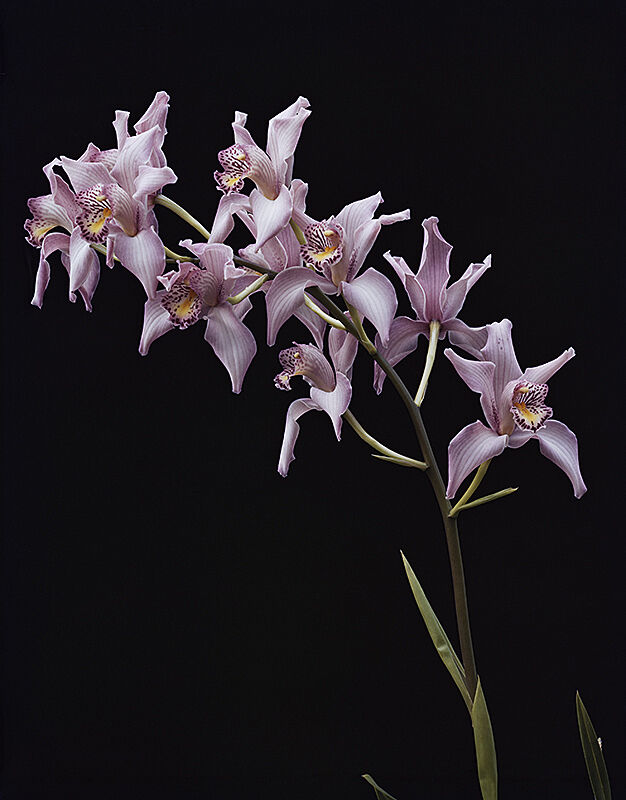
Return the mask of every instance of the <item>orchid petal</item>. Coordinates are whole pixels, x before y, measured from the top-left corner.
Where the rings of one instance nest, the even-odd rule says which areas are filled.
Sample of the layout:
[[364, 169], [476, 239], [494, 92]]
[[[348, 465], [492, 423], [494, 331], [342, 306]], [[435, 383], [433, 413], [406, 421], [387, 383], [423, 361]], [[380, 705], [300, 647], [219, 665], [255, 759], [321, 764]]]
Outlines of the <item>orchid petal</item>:
[[494, 379], [494, 389], [495, 397], [499, 398], [505, 387], [511, 381], [521, 377], [522, 371], [518, 364], [513, 345], [511, 334], [512, 324], [507, 318], [499, 322], [495, 322], [487, 325], [487, 342], [481, 352], [483, 360], [493, 362], [495, 366]]
[[290, 404], [287, 413], [284, 433], [279, 460], [278, 469], [279, 473], [286, 478], [290, 463], [295, 459], [294, 452], [295, 444], [300, 431], [300, 428], [296, 420], [304, 414], [311, 410], [319, 410], [317, 406], [313, 400], [306, 398], [295, 400]]
[[287, 169], [287, 162], [293, 155], [300, 137], [304, 122], [311, 113], [308, 109], [309, 101], [303, 97], [299, 97], [293, 104], [270, 120], [268, 126], [267, 152], [277, 170], [281, 182], [285, 181]]
[[88, 281], [90, 275], [93, 271], [99, 276], [100, 267], [98, 257], [91, 247], [88, 242], [83, 239], [79, 228], [74, 228], [69, 241], [70, 275], [69, 288], [70, 294], [72, 294]]
[[424, 290], [407, 264], [405, 260], [401, 257], [392, 256], [389, 251], [384, 254], [384, 258], [389, 262], [402, 282], [406, 291], [412, 306], [417, 316], [418, 320], [428, 322], [426, 315], [426, 297]]
[[233, 393], [239, 393], [247, 370], [257, 350], [255, 338], [251, 331], [240, 321], [230, 304], [224, 303], [209, 309], [205, 340], [210, 344], [218, 358], [226, 368], [231, 378]]
[[[299, 179], [295, 179], [291, 184], [290, 188], [290, 192], [292, 196], [293, 204], [292, 217], [295, 223], [304, 231], [308, 226], [317, 223], [314, 219], [305, 213], [306, 203], [306, 198], [308, 190], [308, 185]], [[298, 254], [299, 252], [299, 244], [298, 246]]]
[[128, 120], [130, 115], [128, 111], [116, 110], [113, 125], [116, 135], [118, 150], [121, 149], [129, 135], [128, 132]]
[[62, 233], [50, 233], [44, 238], [40, 252], [39, 264], [36, 276], [35, 285], [35, 289], [31, 304], [40, 308], [42, 307], [44, 294], [48, 284], [50, 276], [50, 268], [47, 258], [54, 252], [60, 250], [65, 253], [69, 252], [70, 235]]
[[501, 454], [506, 447], [508, 438], [506, 435], [499, 435], [485, 426], [482, 422], [477, 421], [462, 429], [449, 444], [448, 453], [448, 466], [449, 478], [446, 493], [447, 498], [453, 498], [462, 482], [475, 468], [484, 462]]
[[321, 275], [306, 267], [291, 267], [278, 274], [272, 281], [266, 296], [267, 318], [268, 325], [267, 338], [268, 345], [274, 345], [278, 331], [282, 326], [300, 307], [304, 301], [304, 289], [310, 286], [318, 286], [328, 293], [336, 292], [336, 287]]
[[379, 218], [368, 220], [358, 227], [351, 238], [346, 235], [348, 255], [344, 255], [342, 269], [345, 270], [345, 261], [349, 260], [345, 279], [349, 281], [358, 273], [380, 232], [382, 225], [392, 224], [398, 221], [403, 221], [410, 218], [410, 210], [405, 211], [390, 215], [383, 215]]
[[303, 304], [303, 305], [296, 310], [293, 315], [307, 328], [312, 335], [318, 347], [321, 349], [323, 345], [324, 334], [327, 322], [317, 314]]
[[161, 167], [165, 165], [166, 161], [165, 157], [161, 149], [167, 131], [165, 125], [169, 107], [168, 103], [170, 98], [165, 91], [158, 91], [155, 96], [149, 107], [140, 119], [134, 126], [135, 131], [139, 134], [149, 130], [155, 126], [158, 126], [160, 134], [155, 141], [155, 148], [151, 156], [150, 161], [154, 166]]
[[141, 164], [138, 169], [138, 174], [134, 182], [134, 189], [133, 198], [141, 203], [148, 195], [155, 194], [161, 191], [165, 185], [176, 183], [178, 178], [171, 168], [164, 166], [151, 166]]
[[109, 204], [114, 218], [125, 234], [129, 236], [133, 236], [137, 233], [138, 227], [138, 204], [129, 194], [116, 183], [111, 183], [104, 187], [102, 193], [106, 198]]
[[285, 249], [277, 237], [271, 237], [260, 249], [261, 252], [269, 267], [276, 272], [282, 271], [287, 265], [287, 255]]
[[445, 293], [445, 298], [442, 311], [442, 320], [451, 320], [456, 318], [462, 307], [468, 292], [485, 271], [491, 267], [491, 256], [486, 256], [484, 263], [471, 264], [459, 280], [448, 287]]
[[[222, 243], [194, 243], [189, 239], [181, 240], [180, 245], [183, 246], [199, 258], [200, 264], [203, 268], [211, 273], [220, 282], [224, 280], [224, 275], [226, 266], [230, 266], [234, 267], [233, 260], [233, 252], [231, 247]], [[243, 270], [237, 269], [237, 276], [243, 276]]]
[[132, 196], [135, 191], [135, 180], [139, 173], [139, 166], [149, 164], [150, 156], [158, 140], [160, 133], [159, 127], [155, 126], [149, 130], [128, 138], [119, 152], [117, 161], [111, 172], [111, 176]]
[[336, 384], [335, 389], [331, 392], [327, 392], [313, 387], [310, 392], [312, 400], [317, 404], [319, 408], [327, 413], [331, 419], [337, 439], [341, 439], [342, 416], [347, 409], [351, 401], [352, 389], [349, 379], [343, 373], [339, 372], [336, 376]]
[[144, 307], [144, 314], [143, 327], [139, 347], [139, 353], [143, 356], [147, 355], [151, 344], [157, 339], [175, 327], [171, 321], [170, 314], [163, 306], [161, 300], [167, 295], [167, 291], [157, 291], [155, 298], [146, 300]]
[[571, 481], [576, 498], [580, 498], [587, 490], [581, 474], [578, 455], [578, 444], [576, 435], [564, 424], [555, 420], [548, 420], [543, 428], [539, 429], [535, 435], [539, 442], [540, 450], [543, 455], [552, 461], [564, 471]]
[[387, 344], [389, 337], [389, 330], [397, 308], [397, 298], [392, 284], [386, 276], [371, 267], [362, 275], [349, 283], [343, 283], [341, 289], [346, 301], [359, 310], [366, 318], [370, 320], [379, 333], [383, 344]]
[[424, 239], [421, 263], [416, 278], [423, 290], [426, 298], [425, 311], [425, 321], [445, 319], [442, 308], [442, 304], [446, 286], [450, 277], [449, 266], [450, 254], [453, 248], [441, 235], [437, 227], [438, 217], [431, 217], [423, 220]]
[[71, 182], [73, 189], [77, 193], [87, 190], [97, 184], [107, 184], [111, 182], [111, 174], [102, 162], [83, 162], [62, 156], [60, 161]]
[[467, 325], [462, 321], [458, 319], [454, 319], [446, 321], [442, 326], [442, 330], [447, 331], [449, 340], [452, 345], [459, 347], [474, 357], [480, 360], [482, 358], [481, 349], [485, 346], [487, 339], [487, 330], [486, 326], [474, 328]]
[[379, 192], [374, 195], [368, 197], [351, 203], [344, 207], [337, 215], [334, 219], [343, 229], [346, 241], [352, 243], [354, 239], [356, 232], [364, 223], [371, 221], [376, 210], [383, 201], [382, 194]]
[[[390, 328], [388, 344], [384, 346], [377, 335], [375, 345], [390, 365], [394, 366], [417, 349], [419, 333], [429, 337], [429, 324], [402, 316], [394, 319]], [[378, 395], [381, 393], [386, 374], [376, 362], [374, 368], [374, 387]]]
[[255, 246], [258, 249], [285, 227], [290, 221], [292, 210], [292, 199], [289, 191], [286, 186], [281, 185], [279, 195], [271, 201], [255, 188], [250, 195], [250, 202], [257, 229], [257, 235]]
[[65, 181], [58, 175], [54, 171], [54, 166], [61, 165], [60, 159], [55, 159], [42, 168], [44, 173], [48, 179], [50, 185], [52, 198], [57, 205], [64, 209], [70, 219], [74, 219], [79, 210], [75, 195]]
[[234, 228], [234, 223], [233, 216], [237, 211], [250, 208], [249, 197], [238, 193], [231, 193], [221, 197], [216, 213], [210, 233], [210, 241], [219, 243], [224, 241]]
[[351, 378], [353, 364], [357, 354], [359, 342], [356, 337], [346, 332], [332, 327], [329, 332], [328, 341], [328, 348], [336, 373], [342, 373]]
[[575, 349], [569, 348], [556, 358], [551, 361], [536, 367], [529, 368], [525, 370], [522, 377], [526, 380], [535, 383], [545, 383], [566, 363], [575, 356]]
[[537, 434], [532, 429], [524, 430], [516, 427], [510, 435], [509, 433], [509, 440], [507, 446], [513, 449], [517, 449], [521, 447]]
[[495, 394], [493, 386], [495, 370], [495, 363], [488, 361], [474, 361], [463, 358], [448, 348], [443, 353], [452, 363], [458, 374], [471, 390], [480, 393], [480, 401], [486, 418], [494, 431], [499, 431], [500, 419], [497, 403], [499, 396]]
[[155, 298], [157, 283], [157, 276], [163, 273], [166, 265], [165, 250], [161, 240], [152, 227], [140, 231], [133, 237], [127, 236], [120, 232], [112, 234], [115, 238], [114, 251], [124, 267], [137, 277], [143, 285], [149, 299]]

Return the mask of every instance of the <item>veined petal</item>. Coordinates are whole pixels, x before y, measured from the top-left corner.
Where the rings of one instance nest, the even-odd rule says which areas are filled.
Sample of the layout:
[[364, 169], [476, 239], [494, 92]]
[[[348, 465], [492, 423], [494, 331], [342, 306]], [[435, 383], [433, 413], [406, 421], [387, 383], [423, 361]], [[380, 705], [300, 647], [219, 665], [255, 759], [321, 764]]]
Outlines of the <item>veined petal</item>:
[[425, 309], [425, 321], [437, 320], [441, 321], [445, 319], [442, 308], [444, 297], [445, 288], [450, 277], [449, 268], [449, 262], [452, 246], [444, 240], [438, 229], [438, 217], [431, 217], [423, 220], [424, 239], [421, 263], [416, 277], [424, 292], [426, 298]]
[[[291, 184], [290, 189], [293, 203], [292, 218], [299, 228], [304, 231], [308, 226], [317, 223], [314, 219], [305, 213], [306, 205], [306, 198], [308, 190], [308, 185], [299, 179], [295, 179]], [[299, 243], [298, 245], [298, 257], [299, 255]]]
[[303, 304], [293, 314], [310, 332], [314, 338], [316, 345], [321, 349], [323, 346], [324, 334], [326, 327], [326, 322], [317, 314]]
[[148, 298], [152, 299], [156, 296], [157, 276], [163, 274], [166, 264], [164, 245], [152, 227], [138, 232], [136, 236], [131, 237], [119, 232], [112, 234], [115, 238], [114, 247], [115, 254], [120, 260], [124, 267], [137, 277], [144, 287]]
[[545, 383], [566, 363], [575, 356], [575, 349], [569, 348], [556, 358], [551, 361], [536, 367], [529, 368], [524, 371], [522, 378], [533, 383]]
[[178, 178], [171, 168], [164, 166], [159, 167], [146, 165], [140, 165], [138, 169], [138, 174], [134, 184], [135, 190], [133, 194], [133, 198], [142, 203], [147, 196], [160, 192], [164, 186], [177, 182]]
[[90, 189], [97, 184], [107, 184], [111, 182], [111, 174], [102, 162], [83, 162], [62, 156], [60, 161], [71, 182], [74, 192], [79, 193]]
[[319, 410], [316, 404], [313, 400], [306, 398], [295, 400], [288, 408], [284, 433], [279, 460], [278, 469], [279, 473], [286, 478], [290, 463], [295, 459], [294, 452], [295, 445], [300, 429], [297, 420], [305, 413], [314, 409]]
[[336, 293], [336, 287], [323, 276], [306, 267], [291, 267], [278, 274], [272, 281], [266, 296], [267, 318], [268, 326], [267, 341], [270, 346], [274, 344], [278, 332], [282, 326], [300, 307], [304, 301], [304, 290], [309, 286], [318, 286], [326, 293]]
[[102, 193], [106, 200], [114, 218], [128, 236], [135, 236], [138, 230], [138, 203], [123, 189], [116, 183], [111, 183], [103, 188]]
[[358, 341], [356, 337], [340, 329], [331, 328], [329, 332], [328, 341], [328, 348], [336, 373], [342, 373], [351, 379], [353, 364], [357, 354], [358, 348]]
[[60, 250], [65, 253], [69, 253], [69, 249], [70, 235], [63, 233], [50, 233], [44, 239], [40, 251], [39, 264], [36, 276], [34, 294], [30, 304], [42, 308], [44, 294], [48, 284], [50, 276], [50, 268], [47, 258], [54, 252]]
[[[411, 319], [403, 315], [394, 319], [390, 328], [388, 344], [384, 346], [377, 335], [375, 343], [377, 348], [390, 365], [394, 366], [417, 349], [419, 334], [429, 337], [429, 323]], [[381, 393], [386, 374], [377, 363], [374, 363], [374, 387], [378, 395]]]
[[268, 127], [267, 152], [277, 171], [281, 183], [285, 181], [287, 166], [287, 160], [292, 157], [300, 137], [303, 124], [311, 112], [308, 110], [309, 102], [305, 97], [299, 97], [293, 104], [270, 120]]
[[231, 379], [233, 393], [239, 393], [247, 370], [257, 350], [255, 338], [251, 331], [241, 322], [230, 304], [224, 303], [209, 309], [205, 338], [227, 370]]
[[392, 284], [386, 276], [371, 267], [362, 275], [351, 282], [342, 284], [341, 289], [343, 295], [347, 301], [361, 312], [366, 318], [370, 320], [380, 335], [382, 343], [386, 345], [389, 339], [389, 330], [397, 308], [397, 298]]
[[73, 224], [65, 210], [54, 201], [52, 194], [31, 198], [27, 201], [28, 207], [34, 218], [25, 221], [24, 227], [28, 234], [27, 241], [35, 247], [39, 247], [52, 230], [56, 227], [61, 227], [68, 231], [72, 230]]
[[129, 135], [128, 132], [128, 120], [130, 115], [128, 111], [116, 110], [113, 125], [116, 135], [118, 150], [121, 149]]
[[348, 262], [345, 280], [351, 281], [361, 268], [375, 241], [380, 232], [382, 225], [388, 225], [411, 218], [409, 210], [390, 215], [382, 215], [378, 218], [366, 221], [356, 229], [351, 240], [346, 236], [346, 253], [342, 263]]
[[442, 320], [451, 320], [456, 318], [462, 307], [468, 292], [485, 271], [491, 267], [491, 256], [486, 256], [484, 263], [471, 264], [460, 279], [447, 288], [445, 292], [445, 298], [442, 310]]
[[499, 431], [501, 418], [497, 402], [500, 396], [495, 394], [493, 385], [495, 370], [494, 362], [487, 361], [474, 361], [463, 358], [448, 347], [443, 353], [452, 363], [458, 374], [471, 390], [480, 393], [480, 401], [487, 420], [494, 431]]
[[448, 453], [448, 470], [449, 478], [446, 493], [447, 498], [454, 497], [462, 481], [476, 468], [485, 461], [501, 454], [506, 447], [508, 438], [506, 435], [499, 435], [485, 426], [482, 422], [477, 421], [462, 429], [449, 444]]
[[292, 200], [289, 190], [282, 184], [278, 196], [273, 200], [269, 199], [256, 189], [250, 193], [250, 202], [257, 229], [257, 235], [255, 246], [258, 249], [288, 225], [292, 211]]
[[401, 257], [392, 256], [388, 250], [383, 256], [391, 265], [402, 282], [418, 320], [428, 322], [426, 315], [426, 297], [424, 290], [407, 264], [405, 260]]
[[119, 151], [117, 161], [110, 174], [131, 197], [135, 192], [135, 180], [139, 173], [139, 166], [149, 164], [151, 153], [157, 144], [160, 134], [159, 126], [155, 126], [144, 132], [128, 138]]
[[69, 289], [71, 295], [88, 281], [93, 272], [99, 278], [100, 267], [98, 257], [87, 241], [83, 239], [79, 228], [74, 228], [69, 240], [69, 256], [70, 262]]
[[144, 307], [144, 314], [143, 327], [139, 347], [139, 352], [143, 357], [147, 354], [152, 343], [174, 327], [170, 319], [170, 314], [164, 307], [162, 303], [163, 298], [167, 295], [167, 291], [157, 291], [155, 298], [146, 300]]
[[518, 379], [523, 374], [517, 360], [513, 346], [511, 334], [512, 324], [507, 318], [499, 322], [490, 323], [487, 327], [487, 343], [480, 353], [483, 360], [493, 362], [495, 366], [494, 379], [494, 391], [495, 397], [500, 397], [505, 387], [510, 381]]
[[331, 392], [324, 391], [315, 387], [311, 388], [311, 399], [317, 404], [319, 408], [327, 413], [331, 419], [337, 439], [341, 438], [342, 417], [349, 405], [351, 400], [352, 388], [349, 379], [342, 373], [337, 373], [335, 389]]
[[[201, 267], [208, 271], [219, 283], [224, 282], [225, 272], [228, 267], [234, 268], [233, 257], [233, 252], [231, 247], [222, 243], [192, 243], [191, 239], [181, 240], [180, 245], [186, 248], [199, 258]], [[212, 298], [210, 301], [212, 305], [216, 303], [218, 298]], [[241, 276], [245, 274], [242, 269]]]
[[155, 142], [155, 147], [150, 157], [150, 163], [158, 167], [164, 166], [167, 162], [161, 149], [167, 131], [165, 125], [169, 107], [169, 97], [165, 91], [159, 91], [144, 114], [134, 126], [135, 131], [139, 134], [149, 130], [155, 126], [159, 128], [160, 133]]
[[75, 218], [78, 208], [75, 195], [68, 185], [54, 170], [54, 166], [61, 165], [60, 159], [54, 159], [50, 163], [43, 167], [43, 171], [47, 178], [50, 185], [52, 198], [57, 205], [64, 209], [71, 220]]
[[279, 355], [279, 360], [283, 370], [275, 377], [274, 381], [276, 388], [287, 391], [291, 389], [290, 380], [295, 376], [302, 376], [307, 382], [325, 393], [331, 393], [336, 388], [336, 381], [333, 369], [321, 350], [313, 345], [294, 343], [294, 346], [281, 351]]
[[376, 210], [383, 201], [382, 194], [379, 192], [374, 195], [368, 197], [351, 203], [344, 207], [335, 217], [335, 221], [340, 224], [344, 231], [346, 241], [350, 246], [346, 249], [352, 249], [355, 235], [357, 230], [365, 223], [371, 221]]
[[564, 424], [555, 420], [548, 420], [543, 428], [536, 432], [534, 437], [538, 439], [541, 453], [563, 470], [569, 478], [572, 484], [576, 498], [580, 498], [587, 490], [581, 474], [578, 455], [578, 444], [576, 435]]
[[250, 202], [247, 196], [237, 193], [230, 193], [222, 196], [219, 202], [215, 217], [210, 232], [210, 243], [222, 243], [232, 231], [234, 227], [233, 215], [244, 209], [250, 209]]
[[474, 328], [467, 325], [462, 321], [458, 319], [449, 320], [442, 325], [442, 331], [447, 331], [449, 340], [452, 345], [459, 347], [477, 359], [481, 360], [481, 349], [485, 346], [487, 339], [487, 330], [486, 326]]

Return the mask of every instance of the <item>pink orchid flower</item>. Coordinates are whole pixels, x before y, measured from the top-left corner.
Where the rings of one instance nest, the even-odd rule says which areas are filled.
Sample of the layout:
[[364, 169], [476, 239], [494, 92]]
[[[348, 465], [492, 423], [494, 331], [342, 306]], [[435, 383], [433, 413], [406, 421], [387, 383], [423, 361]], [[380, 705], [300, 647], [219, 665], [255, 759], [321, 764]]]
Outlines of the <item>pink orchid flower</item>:
[[577, 437], [565, 424], [552, 419], [553, 410], [544, 403], [549, 388], [545, 382], [575, 355], [572, 347], [550, 362], [522, 371], [516, 359], [511, 336], [512, 322], [505, 320], [487, 325], [487, 342], [480, 352], [480, 362], [462, 358], [450, 349], [444, 351], [459, 375], [472, 390], [479, 393], [481, 405], [489, 426], [477, 421], [463, 428], [450, 443], [448, 452], [449, 464], [449, 479], [446, 497], [453, 498], [462, 481], [480, 464], [501, 454], [506, 447], [519, 448], [531, 439], [538, 440], [541, 453], [560, 467], [571, 480], [576, 498], [580, 498], [586, 490], [579, 466]]

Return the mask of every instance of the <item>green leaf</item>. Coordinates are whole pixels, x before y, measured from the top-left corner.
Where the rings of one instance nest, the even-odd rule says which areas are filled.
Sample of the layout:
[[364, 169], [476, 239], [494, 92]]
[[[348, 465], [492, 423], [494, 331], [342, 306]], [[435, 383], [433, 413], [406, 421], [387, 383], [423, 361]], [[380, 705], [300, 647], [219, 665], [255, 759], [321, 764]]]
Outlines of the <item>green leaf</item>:
[[374, 788], [377, 800], [397, 800], [393, 796], [389, 794], [380, 787], [369, 774], [365, 774], [361, 776]]
[[417, 578], [405, 556], [401, 553], [408, 579], [416, 601], [431, 638], [441, 658], [457, 686], [471, 715], [472, 712], [472, 701], [465, 683], [465, 671], [448, 638], [433, 610]]
[[579, 731], [585, 761], [594, 796], [598, 800], [611, 800], [612, 795], [607, 771], [600, 743], [589, 716], [578, 692], [576, 692], [576, 708]]
[[471, 714], [473, 727], [479, 779], [483, 800], [497, 800], [497, 765], [493, 733], [484, 695], [479, 678]]

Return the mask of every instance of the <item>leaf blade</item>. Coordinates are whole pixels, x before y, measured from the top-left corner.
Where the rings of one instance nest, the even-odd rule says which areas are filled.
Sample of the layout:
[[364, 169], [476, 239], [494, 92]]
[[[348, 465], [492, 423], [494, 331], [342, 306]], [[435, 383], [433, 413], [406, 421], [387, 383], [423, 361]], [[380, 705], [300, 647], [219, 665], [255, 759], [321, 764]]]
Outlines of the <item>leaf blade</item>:
[[471, 714], [473, 727], [479, 779], [483, 800], [497, 800], [497, 764], [494, 737], [483, 691], [479, 677]]
[[389, 794], [379, 786], [369, 774], [363, 774], [362, 776], [374, 789], [376, 796], [377, 800], [397, 800], [393, 796]]
[[587, 770], [593, 793], [596, 800], [611, 800], [612, 795], [606, 766], [597, 735], [587, 711], [578, 692], [576, 692], [576, 711], [580, 738]]

